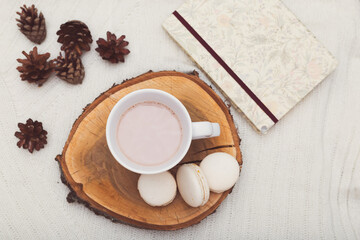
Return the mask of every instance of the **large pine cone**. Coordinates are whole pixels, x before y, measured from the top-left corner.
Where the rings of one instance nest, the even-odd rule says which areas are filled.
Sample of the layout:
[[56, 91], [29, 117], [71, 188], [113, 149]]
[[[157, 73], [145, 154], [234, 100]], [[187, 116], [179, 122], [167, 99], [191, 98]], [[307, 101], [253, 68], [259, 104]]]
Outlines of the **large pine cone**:
[[40, 13], [38, 16], [38, 11], [33, 4], [32, 6], [27, 8], [25, 4], [21, 9], [23, 11], [17, 13], [20, 17], [20, 19], [15, 19], [20, 23], [16, 24], [19, 26], [21, 32], [31, 41], [35, 43], [40, 44], [45, 39], [46, 35], [46, 29], [45, 20], [43, 15], [40, 11]]
[[77, 53], [79, 55], [81, 55], [83, 50], [85, 51], [89, 51], [90, 49], [90, 44], [93, 42], [92, 37], [90, 32], [86, 24], [80, 21], [74, 20], [73, 21], [69, 21], [65, 23], [60, 26], [60, 30], [58, 30], [56, 34], [60, 36], [59, 37], [57, 41], [62, 44], [61, 50], [68, 51], [73, 51]]
[[26, 59], [17, 59], [18, 63], [22, 63], [22, 66], [17, 67], [17, 69], [21, 74], [20, 76], [23, 81], [27, 81], [30, 83], [34, 83], [38, 84], [39, 87], [48, 79], [52, 72], [54, 67], [54, 65], [52, 61], [48, 61], [46, 60], [50, 57], [50, 53], [40, 54], [38, 54], [37, 47], [34, 47], [32, 51], [28, 54], [24, 51], [22, 52], [26, 57]]
[[15, 132], [15, 136], [20, 140], [16, 143], [19, 148], [23, 147], [24, 149], [28, 149], [29, 152], [32, 153], [34, 149], [38, 151], [42, 148], [44, 148], [44, 145], [47, 144], [47, 131], [44, 130], [41, 122], [35, 121], [35, 122], [31, 119], [29, 118], [26, 122], [25, 124], [21, 123], [17, 123], [20, 130], [20, 132]]
[[58, 77], [67, 82], [73, 84], [81, 84], [85, 75], [85, 72], [84, 67], [80, 58], [76, 53], [72, 52], [66, 52], [64, 57], [60, 54], [56, 60], [55, 58], [55, 73]]
[[107, 34], [107, 40], [100, 38], [97, 40], [98, 48], [95, 49], [100, 55], [104, 60], [107, 60], [113, 63], [124, 62], [124, 56], [129, 54], [130, 52], [129, 50], [125, 48], [129, 43], [130, 42], [124, 41], [126, 35], [122, 35], [118, 40], [115, 35], [108, 31]]

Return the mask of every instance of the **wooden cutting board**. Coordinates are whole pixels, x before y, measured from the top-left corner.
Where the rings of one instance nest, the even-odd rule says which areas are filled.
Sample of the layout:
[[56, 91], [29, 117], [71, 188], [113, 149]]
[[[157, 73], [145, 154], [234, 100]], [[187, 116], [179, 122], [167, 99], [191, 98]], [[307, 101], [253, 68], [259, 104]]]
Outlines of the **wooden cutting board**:
[[[197, 208], [190, 207], [183, 201], [179, 193], [170, 205], [163, 207], [151, 207], [142, 200], [137, 189], [138, 174], [131, 172], [121, 166], [112, 156], [107, 146], [105, 134], [106, 122], [111, 109], [122, 97], [131, 92], [139, 89], [150, 88], [163, 90], [177, 97], [185, 106], [190, 114], [192, 121], [202, 121], [219, 122], [221, 130], [221, 136], [213, 138], [193, 141], [187, 154], [181, 163], [192, 162], [198, 163], [208, 154], [216, 152], [225, 152], [235, 156], [241, 167], [242, 161], [240, 146], [240, 140], [228, 108], [214, 91], [198, 77], [197, 73], [187, 74], [171, 71], [149, 72], [115, 86], [103, 93], [90, 104], [85, 107], [83, 112], [75, 122], [69, 136], [62, 153], [55, 158], [60, 164], [62, 180], [71, 190], [67, 198], [68, 202], [76, 201], [84, 204], [97, 214], [105, 216], [113, 221], [117, 221], [143, 228], [163, 230], [174, 230], [190, 226], [199, 222], [215, 210], [231, 191], [231, 189], [221, 194], [211, 193], [209, 201], [204, 206]], [[170, 171], [175, 175], [177, 167]]]

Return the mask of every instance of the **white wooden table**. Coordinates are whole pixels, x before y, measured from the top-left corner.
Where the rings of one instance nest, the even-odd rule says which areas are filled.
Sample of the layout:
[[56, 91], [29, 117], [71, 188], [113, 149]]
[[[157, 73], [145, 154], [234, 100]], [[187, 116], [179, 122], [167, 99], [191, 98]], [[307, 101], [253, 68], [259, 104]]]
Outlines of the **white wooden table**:
[[[0, 239], [217, 239], [360, 239], [360, 47], [360, 0], [284, 0], [285, 4], [304, 22], [336, 57], [339, 62], [338, 69], [281, 121], [265, 136], [258, 135], [240, 115], [232, 110], [241, 138], [244, 163], [240, 179], [232, 192], [216, 212], [195, 226], [174, 232], [161, 232], [145, 230], [114, 223], [93, 213], [80, 204], [68, 204], [65, 198], [69, 191], [60, 181], [58, 165], [53, 159], [62, 149], [73, 122], [81, 112], [84, 106], [112, 85], [150, 70], [174, 70], [188, 72], [198, 68], [169, 37], [161, 27], [162, 23], [184, 0], [169, 1], [163, 0], [144, 1], [138, 0], [120, 0], [99, 1], [93, 0], [33, 1], [45, 15], [48, 32], [45, 42], [38, 46], [39, 52], [50, 52], [53, 58], [58, 55], [60, 48], [56, 34], [61, 23], [75, 19], [83, 21], [89, 26], [94, 40], [91, 51], [84, 54], [82, 59], [86, 70], [86, 76], [82, 85], [73, 86], [53, 77], [40, 88], [20, 81], [16, 59], [22, 57], [21, 50], [30, 51], [34, 45], [18, 31], [15, 20], [16, 12], [24, 2], [30, 6], [31, 1], [0, 0], [0, 133]], [[29, 117], [42, 121], [48, 133], [48, 144], [42, 151], [32, 154], [16, 147], [16, 139], [13, 135], [19, 122], [23, 122]], [[124, 64], [113, 65], [102, 60], [94, 50], [98, 37], [105, 37], [107, 29], [119, 35], [125, 34], [131, 51]], [[200, 72], [201, 78], [208, 82], [207, 78]]]

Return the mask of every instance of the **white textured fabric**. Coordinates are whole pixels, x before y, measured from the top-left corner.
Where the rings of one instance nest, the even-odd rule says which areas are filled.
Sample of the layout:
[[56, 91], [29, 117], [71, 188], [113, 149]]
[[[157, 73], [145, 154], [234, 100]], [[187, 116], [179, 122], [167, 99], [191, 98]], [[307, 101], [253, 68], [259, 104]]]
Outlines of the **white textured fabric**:
[[[87, 23], [95, 40], [105, 36], [107, 29], [118, 34], [126, 34], [131, 52], [124, 64], [113, 65], [102, 60], [94, 50], [96, 44], [92, 43], [92, 50], [84, 54], [82, 59], [86, 70], [86, 76], [82, 85], [72, 86], [54, 77], [40, 87], [20, 81], [16, 59], [22, 57], [21, 50], [30, 51], [34, 45], [17, 30], [15, 17], [21, 3], [31, 4], [31, 1], [0, 0], [0, 132], [0, 239], [353, 239], [360, 238], [360, 109], [359, 98], [360, 80], [360, 2], [356, 0], [283, 0], [286, 4], [325, 45], [335, 56], [339, 62], [338, 69], [297, 106], [265, 136], [258, 135], [236, 112], [232, 111], [242, 141], [241, 146], [244, 161], [241, 176], [233, 191], [215, 212], [196, 226], [174, 232], [152, 231], [115, 223], [95, 214], [79, 204], [68, 204], [65, 199], [68, 192], [67, 187], [60, 182], [58, 164], [53, 159], [62, 149], [72, 125], [84, 106], [113, 84], [138, 75], [149, 70], [174, 70], [188, 72], [198, 68], [167, 35], [160, 25], [181, 4], [182, 0], [171, 1], [161, 0], [148, 1], [128, 0], [97, 1], [93, 0], [33, 1], [45, 15], [48, 32], [45, 42], [38, 46], [40, 52], [50, 51], [53, 57], [57, 56], [60, 47], [55, 34], [61, 23], [76, 18]], [[33, 154], [17, 149], [14, 135], [18, 122], [23, 122], [29, 117], [42, 121], [49, 134], [46, 148]], [[204, 74], [200, 72], [200, 77], [208, 82]]]

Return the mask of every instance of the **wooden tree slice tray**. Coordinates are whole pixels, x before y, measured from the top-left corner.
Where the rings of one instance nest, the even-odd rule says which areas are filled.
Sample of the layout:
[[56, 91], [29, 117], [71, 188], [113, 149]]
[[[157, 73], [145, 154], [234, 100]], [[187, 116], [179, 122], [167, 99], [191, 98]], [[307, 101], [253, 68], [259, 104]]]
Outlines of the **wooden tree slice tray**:
[[[199, 162], [208, 154], [220, 151], [234, 155], [241, 166], [242, 160], [240, 148], [240, 140], [228, 109], [219, 96], [206, 84], [198, 78], [197, 73], [187, 74], [171, 71], [149, 72], [127, 81], [119, 85], [114, 86], [102, 94], [84, 109], [84, 111], [74, 123], [62, 153], [55, 158], [60, 164], [62, 180], [71, 190], [67, 198], [70, 203], [76, 201], [84, 204], [96, 213], [116, 221], [143, 228], [163, 230], [174, 230], [190, 226], [199, 222], [214, 211], [232, 190], [219, 194], [211, 193], [209, 201], [204, 206], [197, 208], [190, 207], [183, 201], [179, 193], [170, 205], [163, 207], [151, 207], [142, 200], [137, 189], [138, 174], [129, 171], [121, 166], [112, 156], [107, 146], [105, 132], [108, 115], [116, 102], [129, 93], [139, 89], [150, 88], [163, 90], [177, 97], [185, 106], [190, 114], [192, 121], [204, 121], [219, 122], [221, 130], [221, 136], [213, 138], [193, 141], [187, 154], [180, 164], [188, 162]], [[171, 170], [175, 175], [177, 167]]]

